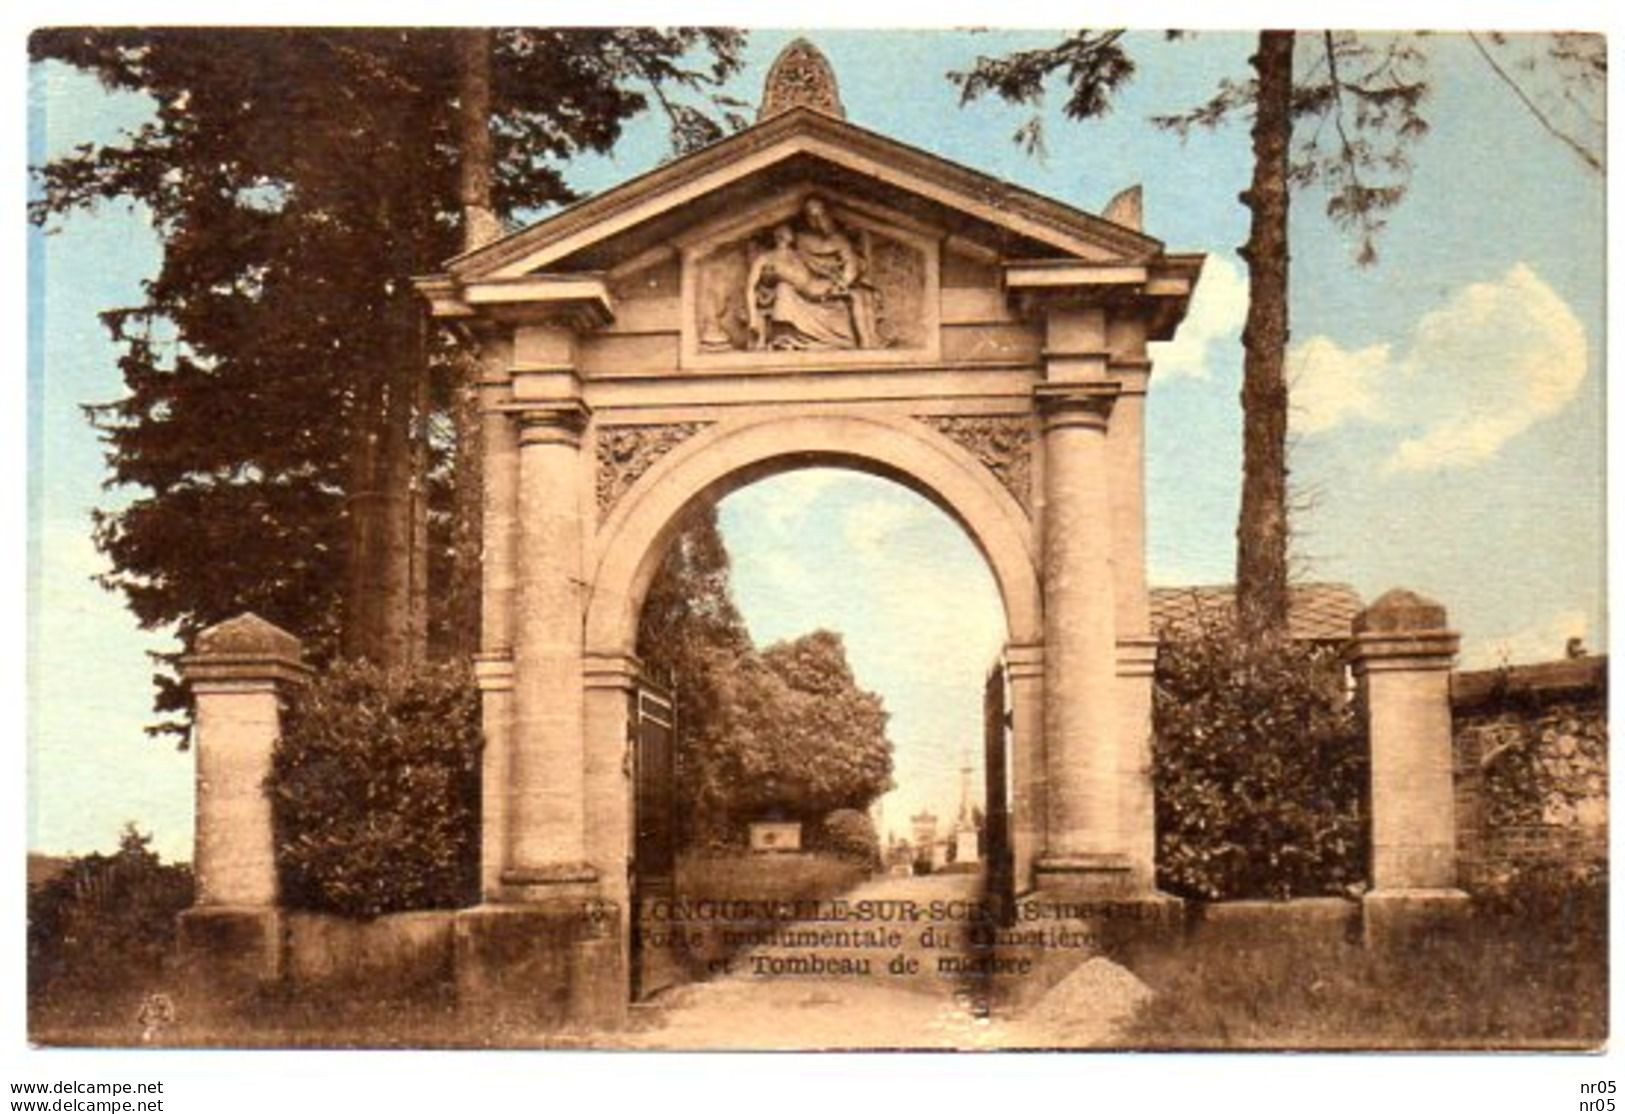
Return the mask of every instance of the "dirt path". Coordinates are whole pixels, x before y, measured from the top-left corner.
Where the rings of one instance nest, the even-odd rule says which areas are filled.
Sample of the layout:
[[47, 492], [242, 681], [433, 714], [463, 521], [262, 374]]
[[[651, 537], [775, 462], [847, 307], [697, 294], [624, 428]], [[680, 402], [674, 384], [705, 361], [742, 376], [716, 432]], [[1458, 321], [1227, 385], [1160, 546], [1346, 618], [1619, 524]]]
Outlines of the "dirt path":
[[[988, 1018], [974, 979], [963, 976], [959, 961], [976, 958], [965, 945], [962, 904], [980, 899], [982, 880], [978, 874], [875, 879], [842, 896], [846, 902], [890, 902], [950, 912], [941, 919], [926, 917], [900, 927], [901, 947], [875, 947], [872, 936], [858, 946], [842, 946], [820, 930], [859, 927], [849, 923], [793, 922], [779, 934], [792, 942], [760, 946], [737, 957], [731, 974], [668, 991], [638, 1008], [630, 1044], [644, 1048], [817, 1049], [1091, 1047], [1112, 1043], [1128, 1011], [1120, 988], [1134, 976], [1102, 959], [1094, 960], [1058, 987], [1030, 1018]], [[948, 947], [930, 947], [926, 929], [936, 938], [949, 937]], [[1094, 1004], [1096, 988], [1111, 990], [1099, 1009]]]

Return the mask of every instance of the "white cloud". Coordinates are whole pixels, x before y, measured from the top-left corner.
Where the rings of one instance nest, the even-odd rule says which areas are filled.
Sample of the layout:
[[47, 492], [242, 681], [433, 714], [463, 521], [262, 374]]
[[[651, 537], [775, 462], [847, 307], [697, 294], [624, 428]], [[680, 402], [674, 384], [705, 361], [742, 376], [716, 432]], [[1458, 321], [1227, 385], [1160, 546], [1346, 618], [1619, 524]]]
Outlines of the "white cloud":
[[1501, 637], [1482, 641], [1468, 647], [1462, 655], [1462, 666], [1471, 669], [1495, 668], [1502, 665], [1556, 660], [1563, 657], [1570, 638], [1584, 639], [1588, 633], [1589, 625], [1586, 613], [1579, 609], [1569, 609], [1556, 613], [1545, 620]]
[[1384, 343], [1353, 350], [1344, 350], [1326, 336], [1316, 336], [1291, 350], [1289, 357], [1289, 376], [1291, 384], [1292, 426], [1301, 434], [1319, 433], [1351, 419], [1379, 420], [1382, 415], [1381, 381], [1390, 367], [1390, 347]]
[[752, 511], [775, 529], [784, 529], [793, 526], [831, 486], [839, 482], [843, 476], [842, 470], [831, 468], [806, 468], [778, 475], [764, 481], [754, 490], [747, 488], [743, 494], [756, 497], [752, 500]]
[[1527, 265], [1519, 262], [1498, 280], [1468, 284], [1420, 321], [1398, 353], [1382, 343], [1350, 351], [1324, 335], [1311, 338], [1289, 351], [1294, 393], [1293, 429], [1311, 436], [1355, 419], [1384, 423], [1403, 430], [1405, 435], [1384, 465], [1387, 471], [1423, 471], [1474, 466], [1494, 457], [1505, 444], [1532, 425], [1561, 411], [1574, 397], [1586, 373], [1588, 350], [1584, 328], [1570, 307]]
[[1247, 286], [1239, 268], [1228, 259], [1218, 255], [1210, 255], [1206, 260], [1186, 317], [1172, 342], [1157, 343], [1153, 356], [1157, 379], [1177, 377], [1208, 378], [1211, 361], [1211, 347], [1216, 344], [1238, 342], [1247, 310]]
[[867, 500], [857, 504], [848, 511], [844, 519], [843, 534], [845, 541], [861, 556], [872, 560], [884, 557], [893, 546], [899, 535], [908, 530], [933, 521], [934, 508], [918, 499], [904, 500], [892, 496]]

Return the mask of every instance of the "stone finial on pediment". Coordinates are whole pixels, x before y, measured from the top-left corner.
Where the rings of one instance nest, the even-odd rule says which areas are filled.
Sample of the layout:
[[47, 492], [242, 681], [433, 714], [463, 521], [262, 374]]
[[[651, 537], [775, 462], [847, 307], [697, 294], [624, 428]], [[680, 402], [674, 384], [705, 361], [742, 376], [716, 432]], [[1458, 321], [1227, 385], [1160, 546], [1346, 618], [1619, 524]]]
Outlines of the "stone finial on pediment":
[[833, 69], [825, 56], [806, 38], [796, 38], [782, 50], [771, 67], [766, 78], [758, 113], [758, 121], [764, 121], [798, 107], [806, 107], [843, 119], [846, 115]]

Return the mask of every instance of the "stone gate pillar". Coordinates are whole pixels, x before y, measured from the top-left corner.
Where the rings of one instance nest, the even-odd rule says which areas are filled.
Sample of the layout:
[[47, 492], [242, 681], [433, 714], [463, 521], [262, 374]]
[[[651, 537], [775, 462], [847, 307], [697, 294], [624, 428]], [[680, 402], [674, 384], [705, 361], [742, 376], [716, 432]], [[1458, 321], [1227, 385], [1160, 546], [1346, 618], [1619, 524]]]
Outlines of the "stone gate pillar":
[[269, 982], [281, 977], [281, 924], [270, 799], [265, 788], [281, 726], [281, 704], [286, 687], [304, 683], [308, 676], [299, 639], [249, 612], [201, 632], [179, 667], [195, 701], [193, 749], [196, 757], [196, 813], [193, 864], [196, 880], [195, 906], [181, 916], [179, 936], [183, 960], [211, 983]]
[[1458, 889], [1451, 711], [1448, 679], [1460, 636], [1447, 629], [1445, 608], [1414, 593], [1398, 589], [1385, 594], [1354, 619], [1354, 638], [1348, 651], [1369, 730], [1371, 835], [1370, 890], [1363, 901], [1367, 944], [1395, 943], [1465, 912], [1468, 896]]
[[[588, 839], [589, 762], [584, 684], [584, 559], [589, 471], [581, 448], [590, 417], [575, 364], [577, 331], [607, 320], [607, 298], [595, 283], [587, 283], [585, 295], [574, 287], [543, 292], [551, 296], [484, 342], [484, 568], [481, 653], [477, 660], [486, 748], [483, 770], [482, 906], [459, 913], [454, 938], [457, 989], [460, 1003], [525, 1023], [615, 1023], [624, 1013], [623, 908], [614, 900], [621, 887], [604, 888], [605, 859]], [[516, 296], [504, 286], [486, 295], [493, 300]]]

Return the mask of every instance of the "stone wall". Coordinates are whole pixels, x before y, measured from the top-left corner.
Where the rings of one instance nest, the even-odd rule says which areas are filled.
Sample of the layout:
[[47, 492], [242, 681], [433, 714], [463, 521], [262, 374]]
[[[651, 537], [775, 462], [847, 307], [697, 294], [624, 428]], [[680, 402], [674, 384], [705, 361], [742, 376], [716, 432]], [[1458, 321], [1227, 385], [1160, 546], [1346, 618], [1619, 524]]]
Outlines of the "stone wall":
[[1470, 889], [1492, 888], [1532, 869], [1561, 869], [1582, 873], [1605, 870], [1607, 855], [1607, 658], [1587, 656], [1562, 661], [1455, 674], [1452, 679], [1459, 851], [1463, 883]]
[[371, 990], [394, 992], [451, 984], [454, 911], [432, 910], [386, 915], [366, 920], [326, 914], [292, 912], [285, 915], [283, 972], [288, 982], [300, 987], [365, 985]]

